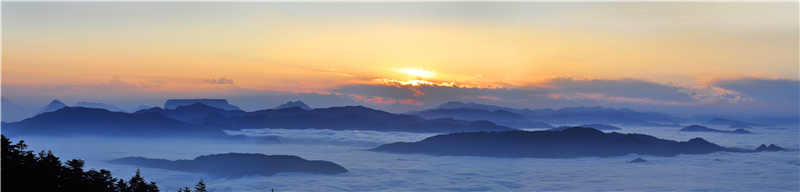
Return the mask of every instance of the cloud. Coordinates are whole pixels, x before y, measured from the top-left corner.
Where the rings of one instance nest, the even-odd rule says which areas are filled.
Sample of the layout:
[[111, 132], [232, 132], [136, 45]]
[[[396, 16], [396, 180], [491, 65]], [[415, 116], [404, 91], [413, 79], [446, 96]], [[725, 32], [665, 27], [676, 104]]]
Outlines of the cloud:
[[382, 103], [394, 103], [399, 99], [401, 104], [412, 105], [418, 105], [422, 107], [429, 107], [450, 101], [480, 102], [490, 100], [501, 100], [505, 102], [510, 101], [527, 100], [545, 97], [546, 93], [538, 90], [479, 87], [468, 85], [461, 85], [453, 83], [437, 83], [425, 81], [403, 82], [391, 80], [380, 80], [373, 84], [357, 84], [345, 85], [330, 90], [330, 92], [348, 95], [355, 95], [356, 100], [361, 100], [369, 103], [367, 99], [381, 99], [373, 102], [384, 101], [388, 101]]
[[774, 78], [770, 79], [766, 78], [755, 78], [750, 77], [746, 78], [713, 80], [710, 84], [714, 86], [738, 92], [745, 96], [750, 97], [755, 101], [779, 104], [788, 104], [797, 107], [800, 102], [800, 81], [788, 78]]
[[234, 84], [234, 80], [232, 79], [230, 79], [222, 77], [218, 79], [205, 79], [206, 82], [212, 84]]
[[93, 101], [122, 106], [127, 105], [136, 106], [143, 105], [160, 106], [166, 99], [181, 98], [224, 98], [246, 110], [273, 108], [288, 101], [302, 100], [314, 108], [353, 105], [360, 105], [392, 112], [405, 112], [409, 110], [421, 110], [451, 101], [471, 102], [515, 108], [528, 108], [532, 109], [574, 107], [579, 106], [628, 107], [635, 110], [654, 111], [690, 115], [700, 113], [753, 116], [765, 115], [772, 116], [790, 116], [798, 113], [798, 94], [800, 86], [796, 79], [783, 79], [745, 78], [716, 80], [704, 85], [680, 85], [656, 83], [646, 79], [624, 78], [571, 77], [567, 76], [548, 77], [526, 84], [509, 85], [505, 87], [420, 80], [401, 81], [388, 79], [376, 79], [343, 85], [325, 90], [307, 91], [249, 88], [234, 84], [215, 85], [222, 83], [233, 83], [232, 79], [223, 78], [207, 80], [213, 85], [196, 84], [194, 80], [184, 80], [187, 84], [157, 80], [126, 81], [116, 75], [104, 83], [84, 85], [3, 85], [3, 96], [27, 106], [38, 107], [58, 98], [64, 102]]
[[642, 79], [624, 78], [603, 78], [585, 77], [581, 78], [565, 77], [550, 77], [534, 86], [548, 87], [552, 92], [566, 94], [572, 94], [577, 93], [587, 95], [596, 95], [593, 97], [610, 97], [621, 98], [644, 99], [656, 101], [692, 102], [696, 99], [681, 91], [679, 87], [664, 85]]
[[[472, 102], [514, 108], [528, 108], [532, 109], [586, 106], [598, 106], [619, 108], [626, 107], [636, 110], [664, 112], [680, 116], [686, 116], [703, 113], [753, 117], [758, 116], [789, 116], [798, 113], [797, 95], [792, 96], [786, 90], [798, 84], [780, 86], [781, 93], [769, 90], [747, 90], [741, 83], [728, 86], [722, 82], [709, 85], [681, 85], [657, 83], [647, 79], [625, 78], [568, 77], [548, 77], [528, 84], [505, 87], [495, 87], [426, 81], [422, 80], [402, 81], [379, 79], [369, 83], [343, 85], [327, 91], [331, 93], [349, 96], [353, 100], [374, 107], [395, 112], [426, 109], [450, 101]], [[397, 100], [410, 100], [415, 104], [398, 103]], [[770, 92], [759, 96], [760, 91]], [[773, 101], [783, 101], [782, 106]]]
[[[270, 155], [295, 155], [305, 159], [330, 161], [349, 169], [349, 173], [335, 175], [283, 173], [271, 176], [251, 176], [235, 179], [222, 179], [203, 174], [141, 167], [142, 173], [147, 180], [156, 182], [161, 189], [173, 190], [185, 186], [191, 186], [202, 178], [212, 191], [261, 191], [265, 189], [307, 191], [364, 191], [373, 190], [398, 191], [431, 191], [479, 189], [483, 191], [548, 191], [567, 190], [584, 191], [607, 190], [661, 191], [717, 190], [722, 191], [745, 190], [797, 191], [800, 187], [797, 182], [799, 176], [797, 151], [760, 153], [732, 153], [724, 152], [700, 155], [681, 155], [673, 157], [640, 156], [635, 154], [618, 157], [594, 157], [563, 159], [529, 158], [500, 158], [457, 156], [437, 156], [417, 154], [380, 153], [364, 150], [385, 143], [418, 141], [433, 135], [416, 133], [313, 129], [245, 129], [228, 133], [260, 137], [279, 137], [285, 144], [272, 145], [255, 142], [239, 142], [178, 138], [155, 142], [132, 138], [77, 137], [36, 137], [24, 139], [28, 143], [35, 143], [29, 150], [52, 150], [63, 159], [80, 158], [86, 160], [86, 168], [108, 169], [118, 178], [131, 178], [138, 166], [108, 164], [107, 160], [131, 156], [155, 157], [172, 160], [189, 159], [202, 155], [236, 152], [241, 153], [260, 153]], [[700, 133], [706, 140], [727, 147], [736, 147], [752, 149], [763, 143], [773, 143], [779, 146], [798, 149], [797, 130], [764, 129], [758, 134], [763, 136]], [[623, 127], [623, 133], [637, 132], [671, 140], [685, 141], [699, 136], [676, 131], [672, 128], [655, 128]], [[644, 165], [635, 165], [624, 163], [638, 157], [646, 158], [649, 163]]]
[[580, 78], [568, 77], [549, 77], [525, 86], [509, 88], [469, 85], [463, 85], [455, 83], [440, 83], [418, 80], [404, 82], [400, 81], [381, 79], [372, 84], [359, 84], [345, 85], [329, 91], [336, 93], [357, 95], [365, 98], [375, 97], [390, 101], [410, 99], [422, 103], [435, 104], [451, 101], [463, 101], [503, 103], [513, 107], [556, 107], [573, 106], [577, 104], [598, 105], [613, 103], [657, 105], [698, 105], [706, 103], [727, 102], [734, 103], [748, 100], [736, 92], [710, 86], [698, 86], [663, 84], [656, 83], [645, 79], [623, 78], [604, 78], [584, 77]]

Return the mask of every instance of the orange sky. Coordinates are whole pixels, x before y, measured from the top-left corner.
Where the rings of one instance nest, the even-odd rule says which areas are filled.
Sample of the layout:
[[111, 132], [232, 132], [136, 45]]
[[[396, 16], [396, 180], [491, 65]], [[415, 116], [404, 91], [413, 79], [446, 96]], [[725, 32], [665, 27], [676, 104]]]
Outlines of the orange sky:
[[[469, 86], [534, 90], [544, 88], [559, 89], [551, 80], [564, 77], [575, 78], [591, 77], [609, 81], [621, 78], [677, 87], [708, 86], [721, 80], [748, 78], [765, 79], [798, 79], [798, 3], [440, 3], [93, 3], [3, 2], [2, 80], [4, 97], [21, 100], [28, 94], [47, 92], [42, 86], [100, 86], [115, 78], [137, 87], [133, 94], [172, 94], [183, 93], [224, 95], [232, 90], [329, 93], [348, 94], [334, 91], [355, 85], [379, 85], [382, 79], [399, 81], [422, 80], [439, 84], [450, 83]], [[50, 95], [91, 95], [91, 89]], [[210, 79], [233, 79], [231, 84], [212, 84]], [[26, 88], [9, 93], [8, 85]]]

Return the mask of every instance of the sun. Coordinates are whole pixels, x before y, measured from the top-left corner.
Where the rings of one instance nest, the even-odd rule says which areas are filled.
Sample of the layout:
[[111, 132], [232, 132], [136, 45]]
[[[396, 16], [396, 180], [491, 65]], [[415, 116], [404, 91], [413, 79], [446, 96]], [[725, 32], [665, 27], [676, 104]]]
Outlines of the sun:
[[429, 78], [434, 76], [436, 75], [434, 71], [425, 70], [421, 68], [417, 69], [418, 68], [405, 68], [401, 69], [395, 69], [395, 71], [406, 74], [412, 76], [425, 78]]

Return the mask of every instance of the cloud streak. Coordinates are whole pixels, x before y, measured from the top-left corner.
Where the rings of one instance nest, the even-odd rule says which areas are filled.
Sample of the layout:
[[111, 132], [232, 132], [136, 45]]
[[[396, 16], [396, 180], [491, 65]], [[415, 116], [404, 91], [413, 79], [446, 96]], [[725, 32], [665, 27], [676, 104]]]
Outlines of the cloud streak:
[[345, 85], [331, 90], [331, 92], [394, 99], [411, 99], [426, 103], [438, 103], [455, 100], [518, 102], [524, 106], [525, 102], [530, 103], [538, 103], [558, 101], [588, 101], [595, 104], [612, 103], [644, 104], [651, 105], [698, 105], [706, 103], [726, 102], [733, 103], [749, 100], [737, 92], [710, 86], [668, 85], [656, 83], [645, 79], [623, 78], [604, 78], [584, 77], [580, 78], [568, 77], [549, 77], [523, 87], [509, 88], [468, 85], [462, 85], [454, 83], [438, 83], [421, 80], [401, 81], [382, 79], [375, 80], [374, 84], [363, 84]]
[[230, 79], [222, 77], [218, 79], [205, 79], [206, 84], [207, 83], [214, 84], [233, 84], [235, 83], [233, 79]]
[[[318, 91], [269, 90], [244, 87], [227, 78], [205, 79], [208, 84], [226, 86], [210, 86], [206, 84], [180, 85], [161, 80], [150, 80], [130, 82], [114, 76], [105, 83], [86, 85], [3, 85], [4, 97], [17, 101], [34, 98], [45, 104], [53, 99], [81, 101], [88, 100], [118, 105], [161, 105], [165, 99], [191, 97], [225, 98], [247, 110], [271, 108], [291, 100], [302, 100], [313, 107], [325, 107], [351, 105], [362, 105], [394, 112], [425, 109], [450, 101], [474, 102], [516, 108], [529, 108], [534, 109], [585, 106], [628, 107], [637, 110], [661, 111], [675, 114], [710, 113], [726, 114], [735, 111], [740, 114], [761, 115], [765, 114], [787, 116], [798, 113], [800, 83], [793, 79], [744, 78], [715, 80], [706, 85], [680, 85], [655, 83], [647, 79], [623, 78], [573, 77], [567, 76], [546, 77], [528, 84], [503, 87], [450, 82], [438, 82], [423, 80], [400, 81], [389, 79], [377, 79], [356, 82]], [[157, 92], [161, 94], [139, 97], [133, 99], [130, 95]], [[119, 99], [129, 99], [128, 103], [109, 101], [109, 96]], [[147, 100], [147, 103], [129, 103], [135, 101]]]
[[729, 79], [721, 79], [712, 81], [710, 84], [714, 86], [738, 92], [745, 96], [752, 97], [753, 100], [774, 103], [792, 104], [796, 106], [798, 105], [800, 96], [800, 81], [789, 78], [757, 78], [747, 77], [749, 78]]

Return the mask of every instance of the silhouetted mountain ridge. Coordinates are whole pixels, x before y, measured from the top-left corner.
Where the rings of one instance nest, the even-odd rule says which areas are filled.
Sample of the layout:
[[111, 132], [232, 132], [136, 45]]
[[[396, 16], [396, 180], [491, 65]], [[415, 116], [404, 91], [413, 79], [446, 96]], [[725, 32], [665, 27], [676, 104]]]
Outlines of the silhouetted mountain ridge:
[[485, 120], [493, 122], [499, 125], [518, 128], [551, 128], [554, 126], [540, 122], [534, 122], [518, 114], [507, 111], [502, 109], [491, 111], [481, 109], [459, 108], [444, 109], [440, 108], [438, 109], [433, 109], [412, 113], [421, 117], [429, 119], [452, 118], [470, 121], [481, 120]]
[[264, 110], [247, 113], [247, 115], [226, 117], [219, 114], [213, 113], [195, 122], [200, 123], [212, 123], [226, 126], [230, 129], [269, 128], [304, 129], [310, 128], [340, 130], [361, 130], [415, 132], [426, 133], [445, 133], [471, 131], [506, 131], [515, 129], [481, 121], [464, 121], [452, 119], [442, 119], [428, 120], [415, 115], [393, 114], [360, 106], [349, 106], [345, 107], [321, 108], [309, 110], [303, 110], [298, 107], [279, 109]]
[[103, 104], [104, 103], [96, 103], [90, 102], [83, 101], [79, 102], [75, 105], [72, 107], [81, 107], [92, 108], [105, 109], [110, 111], [121, 112], [125, 112], [125, 111], [115, 106]]
[[281, 105], [274, 109], [279, 109], [295, 107], [299, 107], [302, 109], [307, 110], [311, 110], [313, 109], [301, 101], [297, 100], [299, 101], [294, 102], [290, 101], [286, 103]]
[[8, 123], [3, 126], [3, 132], [12, 135], [56, 135], [60, 136], [69, 135], [94, 135], [117, 136], [222, 136], [226, 135], [222, 131], [208, 129], [170, 118], [156, 113], [134, 114], [119, 112], [113, 112], [103, 109], [76, 107], [65, 107], [56, 111], [41, 114], [18, 122]]
[[0, 101], [0, 107], [1, 105], [0, 114], [1, 120], [4, 122], [13, 122], [17, 121], [36, 115], [40, 110], [33, 109], [29, 109], [19, 104], [13, 102], [9, 100], [2, 96], [2, 101]]
[[679, 131], [688, 132], [709, 132], [726, 133], [745, 134], [751, 134], [752, 132], [744, 130], [745, 129], [737, 129], [733, 131], [730, 131], [713, 129], [698, 125], [692, 125], [687, 127], [686, 127], [679, 130]]
[[696, 138], [683, 142], [661, 139], [649, 135], [639, 134], [604, 133], [596, 129], [575, 127], [561, 131], [517, 131], [456, 133], [433, 136], [417, 142], [400, 142], [382, 145], [370, 150], [382, 152], [427, 154], [441, 156], [466, 156], [554, 158], [603, 157], [622, 156], [634, 153], [641, 155], [666, 156], [673, 156], [681, 154], [706, 154], [720, 151], [747, 152], [742, 150], [722, 147], [700, 138]]
[[229, 104], [226, 99], [170, 99], [165, 102], [164, 109], [175, 109], [180, 106], [192, 105], [196, 103], [200, 103], [217, 108], [228, 110], [242, 110], [237, 106]]
[[752, 123], [747, 122], [732, 120], [719, 118], [715, 118], [705, 123], [702, 124], [707, 125], [715, 125], [730, 126], [736, 124], [742, 125], [745, 126], [765, 126], [767, 125]]
[[[640, 126], [680, 126], [677, 124], [685, 121], [681, 118], [658, 112], [637, 112], [627, 108], [616, 109], [612, 108], [604, 108], [599, 106], [593, 107], [567, 107], [556, 110], [547, 108], [534, 110], [528, 109], [518, 109], [473, 103], [453, 102], [448, 102], [432, 109], [424, 110], [422, 112], [437, 109], [455, 109], [460, 108], [477, 109], [490, 111], [503, 110], [520, 115], [532, 121], [537, 121], [552, 124], [620, 124]], [[420, 112], [412, 112], [416, 114]]]
[[67, 107], [67, 105], [63, 103], [58, 100], [54, 100], [49, 104], [48, 104], [46, 108], [38, 113], [43, 113], [52, 112], [58, 110], [62, 108]]
[[164, 109], [156, 107], [148, 109], [136, 111], [134, 114], [157, 113], [175, 119], [186, 122], [191, 122], [196, 119], [200, 119], [205, 117], [212, 113], [219, 114], [225, 116], [244, 115], [248, 113], [240, 110], [227, 110], [207, 105], [203, 103], [195, 103], [190, 105], [179, 106], [173, 109]]
[[270, 176], [278, 173], [293, 172], [324, 174], [336, 174], [349, 172], [345, 168], [332, 162], [315, 160], [311, 161], [296, 156], [288, 155], [272, 155], [256, 154], [234, 153], [228, 153], [226, 154], [219, 154], [199, 156], [192, 160], [179, 160], [173, 161], [162, 159], [150, 159], [142, 157], [128, 157], [112, 160], [109, 163], [141, 166], [145, 167], [165, 169], [188, 172], [197, 172], [204, 173], [221, 178], [234, 179], [252, 175], [257, 175]]
[[[578, 127], [593, 128], [599, 130], [621, 130], [621, 128], [615, 127], [615, 126], [599, 124], [583, 124], [585, 125], [577, 126]], [[574, 127], [576, 126], [560, 126], [555, 128], [549, 129], [546, 131], [560, 131]]]

